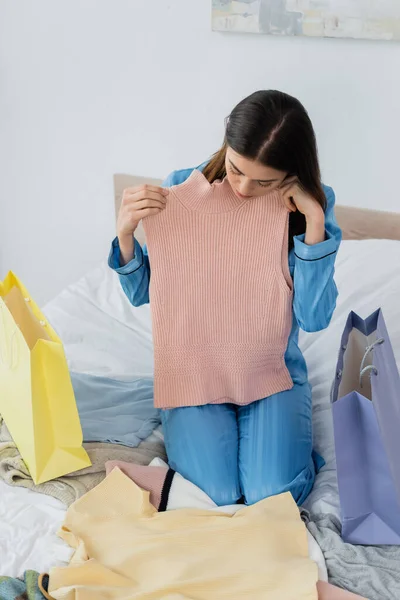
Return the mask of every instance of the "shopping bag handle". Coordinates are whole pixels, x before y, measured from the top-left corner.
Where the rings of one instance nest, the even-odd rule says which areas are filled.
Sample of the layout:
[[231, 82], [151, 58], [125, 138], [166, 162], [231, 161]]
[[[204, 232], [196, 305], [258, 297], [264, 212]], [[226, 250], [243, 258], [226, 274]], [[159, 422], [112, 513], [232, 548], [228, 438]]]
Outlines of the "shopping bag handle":
[[365, 366], [366, 361], [369, 355], [377, 345], [380, 345], [384, 343], [384, 338], [378, 338], [377, 340], [367, 347], [360, 366], [359, 384], [361, 389], [363, 388], [363, 384], [362, 380], [364, 375], [369, 372], [374, 375], [378, 375], [378, 369], [373, 365], [369, 365]]

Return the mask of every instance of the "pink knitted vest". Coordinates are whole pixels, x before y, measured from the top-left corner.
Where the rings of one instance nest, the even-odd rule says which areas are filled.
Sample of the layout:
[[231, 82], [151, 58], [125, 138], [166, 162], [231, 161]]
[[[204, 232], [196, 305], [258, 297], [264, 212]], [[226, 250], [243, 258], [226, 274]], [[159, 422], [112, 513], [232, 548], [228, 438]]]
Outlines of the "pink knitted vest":
[[284, 360], [292, 319], [292, 284], [288, 266], [288, 213], [277, 190], [262, 197], [243, 200], [237, 198], [227, 180], [210, 185], [202, 173], [196, 169], [185, 183], [170, 188], [166, 209], [157, 215], [143, 220], [151, 268], [150, 296], [153, 330], [155, 371], [154, 388], [155, 405], [163, 409], [217, 403], [232, 403], [243, 405], [291, 388], [293, 384]]

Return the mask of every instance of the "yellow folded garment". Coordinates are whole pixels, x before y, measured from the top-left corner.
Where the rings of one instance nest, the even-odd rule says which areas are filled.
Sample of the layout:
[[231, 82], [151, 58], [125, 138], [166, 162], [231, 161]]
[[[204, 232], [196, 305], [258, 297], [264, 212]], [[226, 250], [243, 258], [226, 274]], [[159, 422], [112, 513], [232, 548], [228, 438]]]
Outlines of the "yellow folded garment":
[[76, 551], [69, 567], [53, 569], [50, 574], [49, 594], [57, 600], [251, 600], [317, 600], [317, 565], [309, 559], [306, 529], [300, 518], [299, 511], [289, 493], [267, 499], [249, 507], [245, 507], [233, 515], [194, 509], [173, 510], [159, 513], [149, 502], [149, 493], [142, 490], [118, 469], [114, 469], [105, 480], [69, 508], [63, 528], [58, 534]]

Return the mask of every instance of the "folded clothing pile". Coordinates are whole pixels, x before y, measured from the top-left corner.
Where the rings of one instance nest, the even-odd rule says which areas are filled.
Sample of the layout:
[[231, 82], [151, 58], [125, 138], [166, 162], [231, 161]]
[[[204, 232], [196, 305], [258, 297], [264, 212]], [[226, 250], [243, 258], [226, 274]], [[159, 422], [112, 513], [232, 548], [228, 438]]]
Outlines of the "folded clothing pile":
[[161, 435], [151, 435], [147, 440], [140, 442], [137, 448], [126, 447], [122, 445], [97, 442], [83, 444], [92, 462], [91, 466], [66, 476], [52, 480], [43, 484], [35, 485], [23, 460], [11, 437], [5, 424], [0, 415], [0, 479], [9, 485], [23, 487], [54, 497], [69, 506], [74, 502], [100, 483], [106, 476], [106, 462], [110, 460], [120, 460], [141, 465], [147, 465], [156, 457], [166, 458], [164, 444]]
[[161, 424], [160, 411], [154, 407], [153, 398], [153, 379], [140, 377], [120, 380], [72, 372], [71, 378], [82, 428], [84, 442], [104, 442], [136, 447], [144, 440]]

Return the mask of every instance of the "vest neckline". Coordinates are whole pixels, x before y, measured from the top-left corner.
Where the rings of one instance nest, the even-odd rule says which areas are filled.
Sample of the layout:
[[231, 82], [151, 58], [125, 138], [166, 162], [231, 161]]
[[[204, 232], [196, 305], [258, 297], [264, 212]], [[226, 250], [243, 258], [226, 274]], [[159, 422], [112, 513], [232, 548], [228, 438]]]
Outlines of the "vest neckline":
[[[178, 185], [171, 188], [172, 191], [181, 203], [187, 208], [193, 211], [206, 214], [212, 214], [225, 213], [237, 210], [253, 199], [251, 198], [247, 199], [238, 198], [233, 191], [231, 186], [227, 178], [210, 184], [202, 172], [195, 168], [186, 181]], [[276, 193], [276, 191], [267, 193], [264, 197]]]

